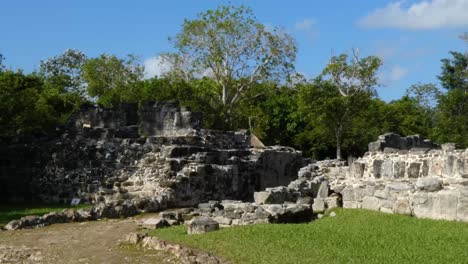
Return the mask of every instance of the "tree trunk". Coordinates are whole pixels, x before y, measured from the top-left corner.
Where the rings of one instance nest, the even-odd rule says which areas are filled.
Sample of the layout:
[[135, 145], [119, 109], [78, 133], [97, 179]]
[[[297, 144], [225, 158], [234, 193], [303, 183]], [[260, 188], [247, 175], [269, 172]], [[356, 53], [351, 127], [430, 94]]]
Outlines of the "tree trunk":
[[341, 146], [341, 129], [337, 129], [335, 133], [336, 139], [336, 159], [340, 160], [342, 159]]

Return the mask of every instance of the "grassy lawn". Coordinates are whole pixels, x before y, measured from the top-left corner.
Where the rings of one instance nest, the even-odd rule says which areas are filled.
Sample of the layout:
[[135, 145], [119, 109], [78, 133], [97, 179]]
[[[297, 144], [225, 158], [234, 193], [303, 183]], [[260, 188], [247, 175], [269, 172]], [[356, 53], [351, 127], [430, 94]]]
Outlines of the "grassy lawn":
[[186, 235], [186, 230], [184, 226], [172, 227], [167, 229], [155, 230], [151, 234], [168, 241], [211, 252], [235, 263], [400, 263], [468, 263], [468, 223], [429, 220], [397, 215], [390, 215], [372, 211], [351, 209], [336, 209], [337, 216], [329, 217], [306, 224], [267, 224], [227, 228], [214, 232], [201, 235]]
[[10, 220], [18, 219], [24, 216], [31, 215], [42, 215], [51, 212], [55, 212], [70, 208], [80, 209], [81, 208], [87, 208], [91, 206], [87, 205], [83, 205], [73, 206], [62, 204], [58, 205], [0, 205], [0, 226], [7, 224]]

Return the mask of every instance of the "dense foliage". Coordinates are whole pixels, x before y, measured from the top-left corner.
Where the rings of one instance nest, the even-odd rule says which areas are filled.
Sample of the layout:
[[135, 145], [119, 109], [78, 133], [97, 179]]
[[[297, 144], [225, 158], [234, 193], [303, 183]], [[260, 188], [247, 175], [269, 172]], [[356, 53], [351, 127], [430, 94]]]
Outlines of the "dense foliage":
[[[321, 75], [310, 81], [283, 75], [292, 69], [296, 51], [294, 41], [280, 32], [268, 30], [256, 21], [250, 9], [242, 7], [221, 7], [216, 10], [201, 13], [197, 19], [184, 21], [181, 33], [176, 36], [175, 43], [180, 50], [174, 57], [182, 57], [187, 54], [196, 59], [191, 66], [174, 63], [170, 73], [144, 80], [144, 68], [133, 55], [121, 59], [114, 55], [104, 54], [95, 58], [89, 58], [78, 50], [68, 50], [62, 54], [40, 62], [40, 72], [27, 74], [19, 70], [7, 69], [4, 65], [4, 58], [0, 53], [0, 138], [10, 140], [23, 133], [46, 132], [66, 122], [72, 112], [85, 102], [94, 103], [106, 107], [117, 107], [124, 102], [140, 102], [148, 100], [175, 101], [204, 113], [204, 127], [214, 129], [250, 129], [266, 144], [288, 145], [304, 151], [305, 155], [319, 159], [362, 155], [367, 150], [367, 143], [376, 139], [379, 134], [393, 131], [402, 135], [419, 134], [440, 143], [455, 142], [460, 147], [468, 147], [468, 53], [450, 52], [451, 58], [442, 59], [440, 79], [445, 90], [441, 92], [435, 84], [418, 83], [410, 87], [402, 98], [387, 103], [378, 98], [374, 88], [378, 83], [376, 72], [382, 63], [379, 58], [372, 56], [360, 59], [355, 51], [350, 55], [344, 54], [332, 57]], [[187, 74], [202, 69], [211, 68], [209, 75]], [[251, 34], [251, 39], [237, 39], [238, 34]], [[197, 40], [209, 37], [210, 41], [203, 43]]]

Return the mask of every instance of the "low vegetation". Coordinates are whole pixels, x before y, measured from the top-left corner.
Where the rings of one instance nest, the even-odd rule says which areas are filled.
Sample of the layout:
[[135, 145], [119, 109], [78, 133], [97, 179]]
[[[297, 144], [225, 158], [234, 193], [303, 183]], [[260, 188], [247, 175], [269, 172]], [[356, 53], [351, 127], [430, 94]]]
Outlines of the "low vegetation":
[[46, 214], [50, 212], [57, 212], [66, 209], [70, 208], [77, 209], [90, 207], [88, 205], [84, 205], [72, 206], [62, 204], [60, 205], [0, 205], [0, 226], [7, 224], [10, 220], [18, 219], [24, 216], [31, 215], [41, 215]]
[[168, 241], [210, 252], [234, 263], [466, 263], [468, 256], [466, 248], [468, 241], [468, 223], [455, 222], [420, 219], [399, 215], [390, 215], [372, 211], [351, 209], [335, 210], [336, 217], [329, 217], [306, 224], [267, 224], [226, 228], [213, 232], [201, 235], [187, 235], [185, 226], [181, 226], [152, 231], [151, 234]]

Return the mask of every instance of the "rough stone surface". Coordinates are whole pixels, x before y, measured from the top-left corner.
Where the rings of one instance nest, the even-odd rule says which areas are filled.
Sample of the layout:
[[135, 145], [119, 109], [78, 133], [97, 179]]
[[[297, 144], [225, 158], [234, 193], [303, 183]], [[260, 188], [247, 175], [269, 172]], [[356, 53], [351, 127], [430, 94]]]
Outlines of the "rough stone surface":
[[286, 184], [297, 178], [297, 172], [304, 164], [301, 152], [287, 147], [275, 146], [260, 148], [251, 148], [250, 133], [246, 131], [214, 131], [201, 129], [202, 116], [175, 105], [147, 101], [139, 109], [136, 104], [124, 105], [117, 109], [102, 109], [89, 106], [83, 108], [72, 117], [68, 125], [49, 135], [20, 137], [8, 145], [0, 145], [0, 159], [4, 161], [0, 165], [0, 201], [8, 203], [30, 201], [49, 203], [68, 203], [74, 198], [79, 198], [84, 203], [100, 203], [113, 204], [108, 208], [101, 208], [106, 216], [129, 215], [143, 211], [150, 212], [161, 211], [168, 208], [193, 206], [211, 200], [236, 199], [251, 201], [254, 192]]
[[444, 144], [441, 148], [436, 144], [416, 136], [403, 138], [395, 134], [386, 134], [379, 137], [378, 141], [369, 144], [369, 151], [362, 157], [356, 160], [348, 167], [343, 165], [343, 169], [348, 169], [348, 174], [338, 176], [324, 172], [324, 176], [329, 178], [331, 192], [341, 196], [344, 208], [362, 208], [384, 212], [402, 214], [425, 218], [467, 221], [468, 197], [468, 149], [455, 149], [454, 144]]
[[187, 224], [188, 228], [187, 230], [188, 234], [201, 234], [214, 231], [219, 230], [219, 223], [208, 217], [200, 216], [202, 217], [197, 217], [192, 220]]
[[167, 219], [161, 218], [150, 218], [144, 221], [142, 226], [145, 228], [150, 229], [158, 229], [170, 226], [170, 224]]

